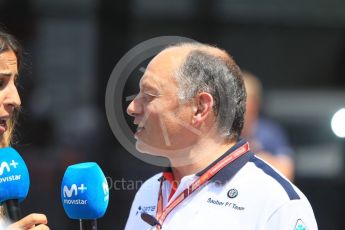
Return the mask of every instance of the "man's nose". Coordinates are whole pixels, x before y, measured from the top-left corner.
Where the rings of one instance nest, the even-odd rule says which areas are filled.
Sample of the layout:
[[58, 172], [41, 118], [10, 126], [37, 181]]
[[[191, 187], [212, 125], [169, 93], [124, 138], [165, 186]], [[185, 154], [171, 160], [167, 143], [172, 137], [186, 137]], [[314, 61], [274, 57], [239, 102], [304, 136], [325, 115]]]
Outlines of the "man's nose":
[[142, 105], [139, 95], [137, 95], [132, 102], [128, 105], [127, 110], [127, 114], [134, 117], [135, 116], [136, 116], [142, 113]]

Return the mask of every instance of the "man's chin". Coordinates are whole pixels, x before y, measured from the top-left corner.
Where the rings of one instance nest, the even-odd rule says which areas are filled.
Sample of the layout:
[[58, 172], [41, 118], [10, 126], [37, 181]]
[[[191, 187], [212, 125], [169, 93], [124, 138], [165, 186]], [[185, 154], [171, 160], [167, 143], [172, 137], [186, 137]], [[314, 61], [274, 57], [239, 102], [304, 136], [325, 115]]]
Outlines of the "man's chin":
[[136, 144], [136, 148], [139, 152], [155, 156], [164, 156], [164, 150], [153, 146], [145, 143], [139, 140], [137, 140]]

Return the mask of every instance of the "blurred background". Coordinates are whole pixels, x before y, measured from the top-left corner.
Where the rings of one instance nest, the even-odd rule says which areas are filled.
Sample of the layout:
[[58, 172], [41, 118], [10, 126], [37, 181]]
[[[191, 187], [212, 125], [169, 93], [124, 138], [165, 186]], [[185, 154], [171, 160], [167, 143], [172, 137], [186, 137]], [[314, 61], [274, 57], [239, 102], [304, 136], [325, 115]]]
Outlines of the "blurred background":
[[333, 114], [345, 105], [345, 1], [337, 0], [197, 0], [128, 0], [124, 1], [98, 0], [0, 0], [0, 23], [19, 39], [25, 50], [24, 66], [22, 70], [19, 85], [23, 108], [16, 134], [16, 147], [28, 164], [31, 177], [30, 196], [22, 203], [23, 213], [40, 212], [47, 214], [51, 229], [78, 229], [78, 222], [67, 219], [60, 201], [60, 183], [67, 165], [87, 161], [96, 161], [111, 179], [118, 182], [110, 191], [110, 203], [106, 214], [99, 222], [99, 229], [123, 229], [125, 224], [133, 197], [142, 182], [161, 169], [146, 164], [127, 153], [114, 136], [108, 124], [105, 111], [105, 94], [107, 82], [112, 70], [121, 57], [130, 49], [142, 41], [158, 36], [173, 35], [188, 37], [198, 41], [217, 45], [231, 53], [241, 68], [249, 70], [261, 79], [264, 89], [262, 113], [280, 123], [285, 129], [295, 153], [295, 182], [309, 199], [313, 207], [320, 229], [345, 229], [343, 215], [345, 200], [345, 139], [339, 138], [333, 133], [330, 125]]

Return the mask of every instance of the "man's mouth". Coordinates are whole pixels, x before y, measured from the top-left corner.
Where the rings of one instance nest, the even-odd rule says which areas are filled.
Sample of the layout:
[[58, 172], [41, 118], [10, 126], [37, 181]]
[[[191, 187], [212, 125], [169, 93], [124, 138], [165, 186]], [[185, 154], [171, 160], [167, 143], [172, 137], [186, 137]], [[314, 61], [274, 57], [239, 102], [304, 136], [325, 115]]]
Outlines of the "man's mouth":
[[136, 139], [138, 135], [143, 131], [144, 127], [142, 126], [137, 126], [136, 132], [135, 132], [134, 136]]
[[140, 132], [144, 127], [142, 126], [138, 126], [136, 132]]

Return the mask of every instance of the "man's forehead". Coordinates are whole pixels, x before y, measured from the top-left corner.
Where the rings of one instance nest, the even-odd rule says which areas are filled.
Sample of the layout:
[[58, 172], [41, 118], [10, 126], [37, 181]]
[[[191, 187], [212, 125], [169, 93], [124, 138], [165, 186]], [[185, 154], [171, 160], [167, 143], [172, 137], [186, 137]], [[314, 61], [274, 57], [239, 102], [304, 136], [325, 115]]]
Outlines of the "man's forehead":
[[181, 53], [179, 54], [175, 52], [168, 52], [162, 51], [152, 59], [145, 70], [144, 74], [140, 81], [140, 85], [150, 82], [150, 84], [156, 84], [157, 86], [161, 86], [163, 80], [165, 84], [166, 83], [174, 80], [173, 76], [177, 73], [176, 72], [180, 66], [182, 64], [184, 55]]
[[162, 51], [153, 58], [149, 65], [150, 66], [154, 65], [152, 66], [159, 65], [157, 66], [163, 69], [163, 68], [167, 70], [175, 69], [179, 67], [182, 64], [186, 57], [189, 52], [185, 49], [180, 48], [170, 49], [170, 48]]
[[144, 73], [144, 74], [141, 78], [139, 83], [141, 87], [151, 87], [149, 86], [155, 87], [159, 87], [159, 85], [160, 85], [158, 80], [159, 76], [151, 71], [147, 68]]

